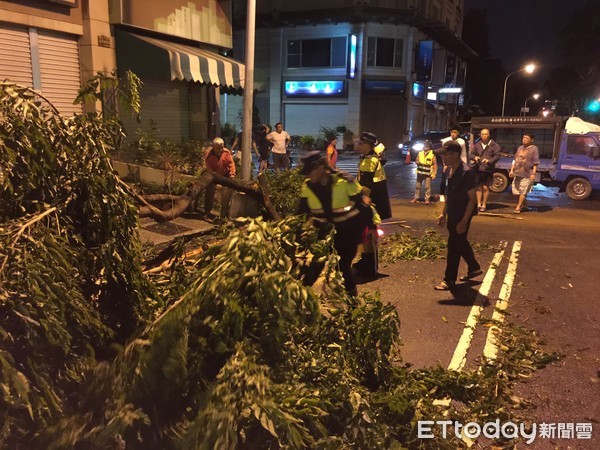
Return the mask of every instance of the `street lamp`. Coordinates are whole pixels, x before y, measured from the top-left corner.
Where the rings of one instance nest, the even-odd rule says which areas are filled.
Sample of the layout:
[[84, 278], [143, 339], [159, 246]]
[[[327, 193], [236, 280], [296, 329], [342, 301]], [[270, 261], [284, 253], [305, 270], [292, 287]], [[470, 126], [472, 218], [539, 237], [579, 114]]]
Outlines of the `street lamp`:
[[524, 104], [523, 111], [523, 116], [526, 116], [528, 111], [527, 108], [527, 104], [528, 100], [532, 99], [537, 100], [539, 99], [540, 95], [539, 93], [535, 93], [530, 97], [526, 99]]
[[536, 68], [537, 67], [533, 64], [529, 64], [524, 67], [511, 73], [505, 78], [504, 87], [503, 97], [502, 108], [502, 114], [500, 115], [504, 116], [505, 106], [506, 95], [507, 83], [509, 77], [517, 73], [524, 72], [526, 72], [530, 74], [533, 73]]

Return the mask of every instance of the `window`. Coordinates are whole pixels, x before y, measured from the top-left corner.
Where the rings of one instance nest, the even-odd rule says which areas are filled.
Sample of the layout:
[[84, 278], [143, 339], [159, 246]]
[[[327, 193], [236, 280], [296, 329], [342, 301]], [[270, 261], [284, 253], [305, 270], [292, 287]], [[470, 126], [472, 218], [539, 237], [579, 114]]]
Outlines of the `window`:
[[[537, 146], [539, 150], [539, 154], [540, 158], [552, 158], [554, 150], [554, 130], [548, 129], [533, 129], [499, 128], [497, 129], [491, 128], [492, 137], [500, 146], [502, 152], [514, 155], [517, 149], [522, 143], [522, 137], [524, 133], [530, 133], [534, 135], [534, 139], [533, 144]], [[472, 130], [475, 134], [479, 137], [480, 129]]]
[[569, 136], [567, 144], [567, 153], [571, 155], [583, 155], [593, 157], [593, 155], [598, 155], [600, 150], [594, 139], [590, 137], [578, 136]]
[[334, 38], [296, 40], [288, 40], [287, 47], [287, 68], [293, 68], [316, 67], [345, 67], [346, 63], [346, 37], [336, 37]]
[[376, 67], [393, 67], [398, 68], [402, 67], [403, 45], [403, 40], [399, 39], [387, 38], [369, 37], [367, 44], [367, 66]]

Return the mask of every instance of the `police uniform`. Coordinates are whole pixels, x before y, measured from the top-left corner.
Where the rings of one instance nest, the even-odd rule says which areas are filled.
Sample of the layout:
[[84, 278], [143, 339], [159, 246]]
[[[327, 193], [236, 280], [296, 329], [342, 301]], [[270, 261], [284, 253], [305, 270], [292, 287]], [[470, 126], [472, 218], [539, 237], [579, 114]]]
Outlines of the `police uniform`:
[[386, 219], [391, 217], [391, 209], [387, 187], [386, 177], [383, 165], [374, 150], [369, 153], [361, 157], [358, 169], [358, 182], [368, 190], [367, 194], [371, 199], [381, 219]]
[[[362, 186], [347, 174], [337, 173], [329, 173], [327, 177], [327, 184], [311, 183], [309, 179], [305, 180], [300, 190], [300, 202], [297, 209], [297, 213], [311, 215], [322, 233], [327, 232], [332, 225], [336, 231], [334, 238], [334, 246], [340, 258], [339, 266], [344, 278], [344, 285], [348, 293], [356, 295], [356, 283], [351, 268], [352, 261], [356, 255], [358, 247], [363, 238], [363, 231], [367, 228], [376, 228], [372, 209], [363, 203], [362, 196]], [[303, 169], [304, 175], [310, 173], [311, 163], [313, 168], [324, 162], [317, 152], [309, 152], [303, 159]], [[313, 266], [313, 274], [305, 274], [305, 282], [310, 285], [314, 283], [322, 268]]]

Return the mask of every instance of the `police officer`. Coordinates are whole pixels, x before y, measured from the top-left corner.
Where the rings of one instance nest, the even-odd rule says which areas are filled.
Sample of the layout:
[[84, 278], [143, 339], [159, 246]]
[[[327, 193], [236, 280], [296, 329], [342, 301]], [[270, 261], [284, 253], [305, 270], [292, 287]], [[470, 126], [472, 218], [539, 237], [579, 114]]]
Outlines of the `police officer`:
[[372, 132], [363, 132], [359, 140], [358, 150], [361, 155], [359, 164], [357, 181], [365, 188], [365, 194], [369, 196], [381, 219], [386, 219], [391, 217], [391, 209], [387, 187], [386, 176], [382, 163], [376, 153], [375, 148], [377, 142], [377, 138]]
[[[335, 229], [334, 246], [340, 258], [339, 267], [344, 279], [344, 286], [350, 295], [357, 295], [356, 284], [351, 268], [352, 261], [356, 255], [358, 246], [363, 238], [363, 232], [366, 228], [375, 240], [377, 236], [376, 223], [377, 219], [372, 209], [365, 201], [362, 194], [362, 187], [348, 175], [333, 171], [328, 167], [325, 156], [318, 151], [312, 151], [305, 154], [302, 158], [301, 174], [308, 176], [301, 187], [300, 198], [297, 213], [311, 215], [323, 235], [332, 225]], [[305, 275], [305, 283], [310, 285], [314, 283], [322, 268], [313, 266], [313, 273]]]

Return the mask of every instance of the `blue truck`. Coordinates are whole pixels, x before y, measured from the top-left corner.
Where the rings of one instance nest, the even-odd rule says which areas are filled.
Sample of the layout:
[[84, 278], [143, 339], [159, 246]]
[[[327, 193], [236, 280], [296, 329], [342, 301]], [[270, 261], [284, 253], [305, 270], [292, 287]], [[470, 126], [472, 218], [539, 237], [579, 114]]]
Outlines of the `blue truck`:
[[489, 188], [494, 192], [502, 192], [509, 186], [510, 180], [508, 175], [516, 149], [521, 145], [523, 133], [529, 133], [535, 136], [534, 143], [540, 150], [540, 164], [537, 169], [536, 182], [549, 186], [557, 186], [573, 200], [583, 200], [589, 197], [593, 190], [600, 190], [600, 126], [586, 122], [576, 117], [472, 117], [469, 143], [472, 148], [482, 128], [489, 128], [492, 138], [501, 146], [502, 156], [494, 170], [493, 185]]

